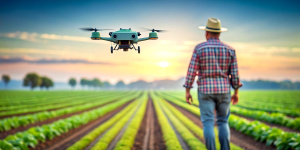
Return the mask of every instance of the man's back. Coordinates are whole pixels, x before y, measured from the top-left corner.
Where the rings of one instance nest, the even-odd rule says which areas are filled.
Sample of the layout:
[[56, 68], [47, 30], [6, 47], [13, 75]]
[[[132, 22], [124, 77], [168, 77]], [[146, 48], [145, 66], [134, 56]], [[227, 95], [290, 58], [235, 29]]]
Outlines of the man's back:
[[[198, 79], [197, 83], [200, 92], [206, 94], [213, 94], [228, 93], [230, 90], [230, 83], [233, 86], [238, 86], [239, 81], [238, 77], [237, 64], [235, 50], [231, 47], [227, 45], [222, 42], [217, 38], [211, 38], [204, 42], [197, 45], [194, 51], [188, 71], [187, 79], [185, 85], [191, 86], [195, 76], [198, 72]], [[228, 75], [231, 75], [232, 82], [231, 82]]]

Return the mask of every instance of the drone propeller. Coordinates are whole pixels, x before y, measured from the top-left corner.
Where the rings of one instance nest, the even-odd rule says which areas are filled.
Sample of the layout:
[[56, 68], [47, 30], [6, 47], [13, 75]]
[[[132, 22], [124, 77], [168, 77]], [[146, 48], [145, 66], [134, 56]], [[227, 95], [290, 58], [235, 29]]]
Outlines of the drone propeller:
[[80, 28], [81, 30], [88, 31], [93, 31], [97, 32], [97, 31], [110, 30], [114, 30], [112, 29], [104, 29], [90, 28]]
[[143, 29], [147, 31], [158, 32], [166, 32], [168, 30], [159, 30], [146, 28], [142, 27]]

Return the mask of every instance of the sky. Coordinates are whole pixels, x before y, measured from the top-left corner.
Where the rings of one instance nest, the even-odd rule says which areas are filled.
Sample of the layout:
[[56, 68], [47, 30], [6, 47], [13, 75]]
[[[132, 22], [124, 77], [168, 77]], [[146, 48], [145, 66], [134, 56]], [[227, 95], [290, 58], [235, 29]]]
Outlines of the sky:
[[[34, 72], [51, 78], [55, 81], [65, 82], [72, 77], [79, 79], [83, 77], [90, 79], [97, 78], [114, 83], [121, 79], [127, 83], [132, 81], [141, 80], [151, 81], [161, 79], [176, 79], [185, 76], [194, 47], [198, 44], [205, 41], [204, 31], [198, 29], [198, 26], [205, 26], [208, 18], [212, 17], [220, 19], [223, 27], [229, 28], [227, 32], [221, 33], [220, 40], [232, 46], [236, 50], [241, 80], [248, 80], [264, 79], [273, 80], [285, 80], [300, 81], [300, 15], [299, 2], [295, 1], [226, 1], [158, 0], [123, 1], [119, 0], [99, 1], [1, 1], [0, 10], [0, 74], [9, 74], [14, 80], [22, 80], [27, 73]], [[168, 30], [168, 32], [158, 33], [158, 40], [150, 40], [137, 43], [141, 48], [140, 54], [133, 50], [126, 52], [116, 51], [111, 55], [110, 50], [112, 43], [105, 41], [93, 41], [89, 38], [92, 34], [78, 29], [82, 27], [94, 27], [114, 30], [100, 32], [102, 37], [109, 37], [108, 33], [119, 30], [119, 28], [130, 28], [135, 31], [141, 32], [141, 37], [147, 37], [149, 32], [142, 29], [142, 27]]]

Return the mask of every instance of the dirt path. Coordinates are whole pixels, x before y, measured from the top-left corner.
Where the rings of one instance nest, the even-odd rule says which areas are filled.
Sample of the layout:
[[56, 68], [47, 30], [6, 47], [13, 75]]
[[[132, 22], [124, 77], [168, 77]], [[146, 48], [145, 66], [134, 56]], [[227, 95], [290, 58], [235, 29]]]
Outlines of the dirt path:
[[[271, 127], [275, 127], [283, 130], [284, 131], [289, 132], [293, 132], [300, 133], [300, 131], [298, 130], [293, 129], [283, 126], [276, 124], [269, 123], [264, 121], [258, 120], [259, 121]], [[250, 121], [254, 121], [258, 119], [255, 119], [241, 115], [237, 114], [235, 114], [235, 115], [248, 120]]]
[[49, 119], [39, 122], [33, 123], [35, 124], [30, 124], [26, 126], [22, 126], [17, 128], [12, 129], [8, 131], [1, 132], [0, 137], [0, 139], [4, 139], [6, 136], [17, 133], [17, 132], [21, 132], [26, 130], [32, 127], [37, 126], [42, 126], [42, 125], [51, 123], [61, 119], [67, 118], [74, 115], [89, 111], [91, 110], [96, 109], [103, 106], [111, 103], [115, 101], [112, 101], [98, 106], [97, 106], [84, 110], [77, 112], [73, 112], [75, 113], [68, 114], [54, 118]]
[[39, 144], [35, 149], [38, 150], [42, 149], [57, 150], [62, 150], [66, 149], [77, 141], [79, 140], [88, 133], [93, 130], [101, 124], [109, 119], [120, 111], [133, 101], [132, 100], [128, 102], [120, 107], [97, 119], [91, 122], [81, 126], [80, 127], [68, 132], [63, 134], [60, 136], [53, 138], [55, 139], [49, 140], [48, 140], [44, 143]]
[[[154, 137], [155, 137], [154, 124], [155, 119], [154, 116], [154, 111], [152, 101], [149, 96], [148, 104], [147, 105], [146, 112], [142, 121], [138, 132], [136, 136], [133, 148], [133, 150], [142, 150], [140, 149], [147, 150], [154, 150], [155, 146], [155, 142], [156, 143], [160, 141], [155, 141]], [[156, 138], [156, 139], [160, 139], [158, 138]], [[161, 134], [160, 136], [162, 136]]]
[[[260, 149], [267, 150], [274, 150], [277, 148], [273, 147], [269, 147], [264, 144], [266, 143], [260, 143], [262, 142], [255, 141], [255, 139], [244, 134], [239, 132], [232, 128], [230, 128], [230, 134], [231, 132], [230, 138], [230, 142], [235, 143], [233, 144], [237, 145], [246, 150], [256, 150]], [[175, 107], [196, 124], [203, 128], [202, 121], [201, 123], [200, 117], [196, 116], [198, 115], [193, 114], [190, 112], [168, 101], [171, 104]]]
[[[135, 139], [135, 144], [134, 142], [133, 150], [140, 150], [144, 148], [144, 146], [148, 148], [145, 149], [154, 150], [166, 150], [166, 147], [164, 142], [163, 135], [154, 107], [153, 102], [150, 96], [148, 96], [148, 102], [146, 112], [143, 120], [140, 126], [140, 128]], [[149, 128], [148, 131], [147, 130], [146, 132], [147, 128]], [[147, 135], [145, 134], [149, 134], [149, 136]], [[148, 138], [148, 142], [146, 141]], [[150, 123], [146, 122], [149, 121]]]

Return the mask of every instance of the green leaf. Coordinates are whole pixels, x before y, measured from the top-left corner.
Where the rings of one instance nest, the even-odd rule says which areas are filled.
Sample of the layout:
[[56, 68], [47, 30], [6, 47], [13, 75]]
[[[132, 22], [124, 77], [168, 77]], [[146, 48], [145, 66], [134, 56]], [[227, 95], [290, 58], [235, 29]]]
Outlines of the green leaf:
[[271, 139], [268, 139], [266, 143], [267, 146], [273, 145], [271, 144], [275, 141]]

